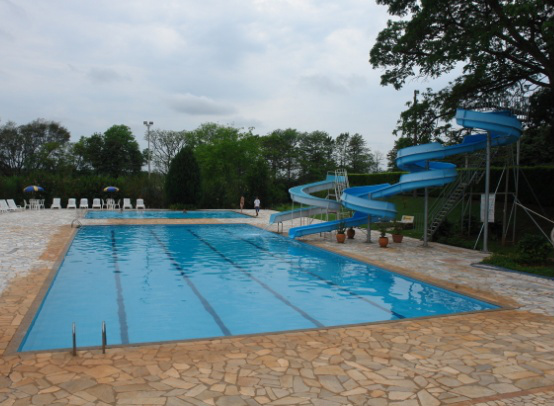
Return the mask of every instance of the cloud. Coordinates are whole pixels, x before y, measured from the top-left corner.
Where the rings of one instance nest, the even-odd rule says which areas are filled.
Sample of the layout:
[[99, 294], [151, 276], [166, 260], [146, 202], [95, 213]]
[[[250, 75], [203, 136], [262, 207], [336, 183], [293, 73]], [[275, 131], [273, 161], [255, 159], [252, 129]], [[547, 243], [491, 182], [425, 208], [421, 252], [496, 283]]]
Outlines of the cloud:
[[194, 129], [207, 120], [244, 127], [254, 126], [258, 134], [266, 134], [278, 128], [296, 128], [302, 131], [323, 130], [334, 136], [346, 132], [363, 134], [370, 147], [386, 151], [395, 142], [391, 133], [406, 101], [411, 100], [414, 87], [410, 84], [400, 92], [380, 86], [379, 71], [373, 70], [368, 62], [368, 54], [377, 33], [385, 27], [388, 17], [386, 8], [368, 0], [219, 0], [185, 0], [161, 2], [154, 0], [98, 0], [92, 1], [57, 0], [54, 8], [50, 3], [33, 0], [0, 0], [0, 43], [2, 48], [0, 107], [3, 119], [25, 123], [39, 117], [61, 121], [75, 137], [104, 131], [115, 123], [129, 125], [143, 146], [144, 120], [153, 120], [157, 128], [171, 130]]
[[232, 106], [228, 104], [216, 101], [205, 96], [198, 96], [188, 93], [186, 94], [175, 95], [168, 100], [170, 106], [174, 111], [191, 115], [204, 115], [208, 116], [221, 115], [229, 115], [235, 113], [236, 109]]
[[333, 78], [323, 74], [313, 74], [311, 75], [306, 75], [301, 77], [299, 81], [301, 85], [308, 89], [314, 90], [324, 94], [348, 94], [352, 91], [367, 86], [367, 82], [364, 77], [360, 75], [340, 76]]
[[307, 88], [315, 90], [323, 93], [340, 94], [344, 94], [348, 92], [347, 87], [335, 80], [325, 75], [319, 74], [314, 74], [300, 77], [300, 84]]
[[92, 82], [99, 84], [106, 84], [115, 82], [126, 81], [130, 80], [129, 78], [120, 74], [116, 71], [110, 68], [91, 68], [86, 75]]

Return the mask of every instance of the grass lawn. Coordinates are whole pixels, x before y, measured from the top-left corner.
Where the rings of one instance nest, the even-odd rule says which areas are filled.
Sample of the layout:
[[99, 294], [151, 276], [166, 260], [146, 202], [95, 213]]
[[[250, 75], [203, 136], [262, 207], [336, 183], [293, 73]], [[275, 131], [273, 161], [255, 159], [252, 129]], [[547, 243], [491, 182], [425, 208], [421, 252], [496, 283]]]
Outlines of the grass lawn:
[[[490, 223], [488, 249], [491, 253], [490, 257], [486, 258], [483, 263], [513, 270], [545, 276], [554, 277], [554, 249], [545, 263], [539, 264], [525, 264], [517, 260], [517, 245], [511, 242], [502, 245], [501, 240], [504, 198], [498, 198], [495, 210], [496, 223]], [[471, 249], [482, 249], [482, 238], [476, 243], [481, 224], [479, 218], [480, 202], [474, 200], [471, 204], [471, 216], [472, 229], [470, 234], [467, 230], [468, 216], [466, 211], [464, 218], [464, 229], [461, 233], [462, 218], [461, 220], [462, 207], [460, 203], [449, 215], [446, 223], [437, 233], [434, 238], [438, 242], [449, 245], [458, 246]], [[415, 238], [423, 238], [424, 197], [415, 197], [411, 194], [393, 196], [386, 200], [395, 204], [397, 209], [397, 220], [403, 215], [415, 215], [414, 229], [404, 230], [405, 235]], [[542, 235], [534, 223], [523, 210], [517, 209], [516, 240], [527, 234]], [[553, 225], [543, 220], [538, 222], [548, 236]], [[554, 218], [554, 206], [547, 210], [547, 218]], [[291, 204], [279, 206], [280, 210], [291, 210]], [[429, 198], [429, 208], [435, 203], [436, 198]], [[325, 215], [318, 215], [313, 217], [325, 220]], [[508, 239], [512, 238], [513, 233], [511, 228], [508, 234]], [[508, 203], [507, 218], [510, 214], [511, 206]], [[536, 211], [541, 213], [541, 208], [530, 207]], [[330, 214], [329, 219], [334, 220], [336, 215]], [[299, 208], [299, 204], [294, 207]]]

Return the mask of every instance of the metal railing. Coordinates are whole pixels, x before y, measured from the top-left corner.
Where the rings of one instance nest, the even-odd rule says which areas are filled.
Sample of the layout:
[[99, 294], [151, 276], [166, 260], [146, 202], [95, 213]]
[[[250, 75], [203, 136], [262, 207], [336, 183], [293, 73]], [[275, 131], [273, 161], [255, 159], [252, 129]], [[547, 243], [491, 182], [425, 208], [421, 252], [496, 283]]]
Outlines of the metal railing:
[[[427, 238], [430, 240], [433, 235], [451, 212], [461, 201], [467, 188], [473, 184], [479, 183], [485, 174], [484, 167], [486, 164], [486, 154], [482, 153], [476, 153], [472, 155], [473, 160], [472, 164], [468, 165], [471, 169], [459, 173], [457, 180], [444, 187], [438, 197], [429, 210], [429, 225], [427, 231]], [[493, 153], [496, 154], [497, 150]]]
[[[107, 340], [106, 325], [105, 321], [102, 321], [101, 334], [101, 346], [100, 346], [103, 354], [105, 354], [107, 346]], [[77, 355], [77, 333], [76, 324], [74, 321], [72, 324], [72, 355], [75, 356]]]

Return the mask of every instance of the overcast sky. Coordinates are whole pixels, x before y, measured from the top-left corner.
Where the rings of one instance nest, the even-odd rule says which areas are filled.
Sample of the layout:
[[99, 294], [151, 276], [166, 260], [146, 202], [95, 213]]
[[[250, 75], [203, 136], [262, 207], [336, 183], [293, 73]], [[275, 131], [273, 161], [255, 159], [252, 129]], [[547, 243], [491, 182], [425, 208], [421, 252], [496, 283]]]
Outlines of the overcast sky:
[[378, 33], [385, 27], [388, 17], [385, 7], [376, 5], [373, 0], [36, 0], [0, 0], [0, 120], [24, 124], [37, 118], [58, 121], [71, 132], [73, 141], [96, 132], [103, 132], [113, 124], [124, 124], [130, 127], [144, 149], [145, 120], [154, 122], [153, 129], [191, 130], [206, 122], [254, 128], [255, 133], [264, 135], [276, 129], [294, 128], [303, 131], [322, 130], [335, 137], [342, 132], [361, 133], [371, 149], [385, 154], [393, 147], [394, 137], [391, 133], [406, 101], [411, 100], [414, 88], [424, 89], [429, 83], [411, 83], [402, 91], [380, 86], [380, 71], [371, 69], [368, 55]]

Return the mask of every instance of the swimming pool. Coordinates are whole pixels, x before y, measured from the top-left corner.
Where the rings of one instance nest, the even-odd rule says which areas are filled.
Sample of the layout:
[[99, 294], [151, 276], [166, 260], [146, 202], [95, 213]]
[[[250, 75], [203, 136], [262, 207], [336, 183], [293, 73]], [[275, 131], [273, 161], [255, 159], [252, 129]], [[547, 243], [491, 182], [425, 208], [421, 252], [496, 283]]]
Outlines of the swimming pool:
[[265, 231], [250, 225], [217, 225], [85, 226], [78, 231], [19, 349], [24, 351], [71, 348], [71, 323], [76, 322], [78, 346], [99, 346], [101, 342], [101, 323], [106, 321], [108, 344], [130, 344], [284, 331], [457, 313], [495, 308], [496, 306], [431, 285], [398, 274]]
[[124, 211], [108, 210], [102, 211], [89, 211], [84, 218], [91, 219], [110, 219], [114, 218], [121, 219], [163, 218], [164, 219], [188, 219], [211, 218], [250, 218], [247, 215], [232, 211], [189, 211], [185, 212], [179, 211], [164, 211], [126, 210]]

